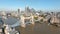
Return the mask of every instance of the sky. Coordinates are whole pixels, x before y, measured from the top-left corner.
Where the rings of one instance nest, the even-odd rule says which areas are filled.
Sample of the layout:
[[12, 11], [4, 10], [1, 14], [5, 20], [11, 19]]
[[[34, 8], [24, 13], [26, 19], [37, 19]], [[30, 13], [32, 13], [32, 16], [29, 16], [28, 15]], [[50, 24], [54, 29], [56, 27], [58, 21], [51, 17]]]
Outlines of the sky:
[[9, 9], [14, 10], [15, 10], [19, 8], [22, 10], [25, 9], [26, 6], [30, 6], [28, 7], [33, 8], [37, 10], [59, 10], [60, 8], [60, 0], [0, 0], [0, 10], [4, 10], [2, 9], [7, 10], [11, 10]]

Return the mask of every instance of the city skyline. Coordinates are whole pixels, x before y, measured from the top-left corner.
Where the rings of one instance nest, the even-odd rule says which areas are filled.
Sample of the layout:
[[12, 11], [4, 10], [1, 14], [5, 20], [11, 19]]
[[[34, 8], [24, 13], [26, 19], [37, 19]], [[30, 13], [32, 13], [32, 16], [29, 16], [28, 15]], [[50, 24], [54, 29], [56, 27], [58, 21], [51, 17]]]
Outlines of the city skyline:
[[37, 10], [60, 10], [60, 0], [0, 0], [0, 10], [8, 10], [6, 9], [10, 10], [14, 9], [12, 10], [17, 10], [19, 8], [23, 10], [24, 10], [26, 6], [30, 6], [28, 7], [33, 8]]

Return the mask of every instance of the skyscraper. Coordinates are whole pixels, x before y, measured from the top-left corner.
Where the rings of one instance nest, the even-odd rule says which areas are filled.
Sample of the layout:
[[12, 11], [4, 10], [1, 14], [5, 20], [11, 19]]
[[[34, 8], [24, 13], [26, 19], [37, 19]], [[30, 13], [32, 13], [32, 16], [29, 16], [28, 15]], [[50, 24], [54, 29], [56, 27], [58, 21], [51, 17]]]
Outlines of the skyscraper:
[[20, 13], [20, 9], [18, 9], [18, 13]]

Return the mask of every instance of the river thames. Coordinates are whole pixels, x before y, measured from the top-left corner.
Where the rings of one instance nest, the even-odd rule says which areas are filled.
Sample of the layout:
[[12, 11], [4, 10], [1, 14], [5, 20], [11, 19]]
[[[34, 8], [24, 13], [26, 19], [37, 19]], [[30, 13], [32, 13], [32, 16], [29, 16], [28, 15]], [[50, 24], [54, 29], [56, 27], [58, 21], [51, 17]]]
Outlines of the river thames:
[[[34, 25], [30, 24], [31, 25], [26, 25], [26, 28], [20, 27], [22, 26], [18, 26], [17, 25], [16, 30], [20, 31], [21, 34], [60, 34], [60, 28], [58, 27], [54, 27], [56, 26], [49, 25], [46, 23], [41, 23], [43, 24], [39, 23], [35, 23]], [[11, 25], [17, 22], [19, 19], [18, 19], [11, 17], [7, 18], [9, 19], [4, 20], [6, 24], [10, 24]]]

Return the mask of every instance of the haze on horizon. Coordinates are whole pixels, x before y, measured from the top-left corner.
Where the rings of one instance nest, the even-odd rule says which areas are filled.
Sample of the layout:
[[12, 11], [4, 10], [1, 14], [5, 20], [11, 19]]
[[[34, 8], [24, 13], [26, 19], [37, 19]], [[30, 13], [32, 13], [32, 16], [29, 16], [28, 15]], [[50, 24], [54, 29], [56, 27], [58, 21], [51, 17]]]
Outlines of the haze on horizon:
[[21, 10], [25, 9], [26, 6], [30, 6], [28, 7], [33, 8], [37, 10], [60, 10], [60, 0], [0, 0], [0, 10], [15, 10], [19, 8], [23, 9]]

